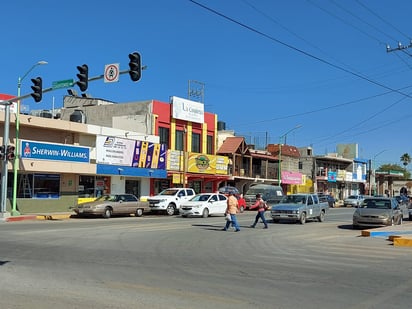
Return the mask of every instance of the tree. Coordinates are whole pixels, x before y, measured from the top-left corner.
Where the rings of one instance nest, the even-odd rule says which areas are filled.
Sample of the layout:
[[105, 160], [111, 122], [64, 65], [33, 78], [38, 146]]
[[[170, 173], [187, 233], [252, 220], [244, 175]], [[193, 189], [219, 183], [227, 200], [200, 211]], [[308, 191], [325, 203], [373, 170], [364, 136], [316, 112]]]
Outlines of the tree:
[[406, 168], [408, 164], [412, 163], [411, 162], [411, 158], [409, 154], [407, 153], [405, 153], [400, 157], [400, 161], [403, 162], [404, 167]]
[[404, 179], [410, 179], [411, 174], [407, 169], [400, 166], [401, 165], [393, 164], [385, 164], [381, 166], [376, 170], [387, 172], [391, 171], [395, 171], [402, 172], [404, 176]]

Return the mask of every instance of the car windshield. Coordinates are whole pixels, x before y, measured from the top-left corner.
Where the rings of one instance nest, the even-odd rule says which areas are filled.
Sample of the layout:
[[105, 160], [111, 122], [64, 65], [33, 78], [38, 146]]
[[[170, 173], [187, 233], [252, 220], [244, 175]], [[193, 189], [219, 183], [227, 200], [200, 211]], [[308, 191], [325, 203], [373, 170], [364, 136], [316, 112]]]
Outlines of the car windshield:
[[290, 196], [286, 196], [283, 198], [281, 203], [286, 203], [286, 204], [290, 203], [295, 204], [305, 204], [306, 202], [306, 196], [304, 195], [288, 195]]
[[176, 189], [166, 189], [159, 193], [159, 195], [163, 195], [172, 196], [177, 195], [175, 194], [179, 191]]
[[103, 195], [101, 196], [94, 201], [111, 201], [113, 202], [117, 200], [117, 196], [115, 195]]
[[361, 208], [376, 209], [391, 209], [391, 202], [388, 200], [365, 200], [362, 204]]
[[191, 201], [206, 201], [210, 198], [211, 194], [203, 194], [201, 195], [197, 195], [192, 198]]

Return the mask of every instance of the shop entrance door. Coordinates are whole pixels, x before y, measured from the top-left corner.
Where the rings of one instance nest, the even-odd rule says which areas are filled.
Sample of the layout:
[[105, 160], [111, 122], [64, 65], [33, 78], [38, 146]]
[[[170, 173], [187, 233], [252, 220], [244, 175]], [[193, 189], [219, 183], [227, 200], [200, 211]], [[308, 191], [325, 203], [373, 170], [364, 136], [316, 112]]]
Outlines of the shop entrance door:
[[125, 193], [128, 194], [133, 194], [137, 197], [140, 198], [140, 182], [137, 180], [126, 180], [125, 183]]

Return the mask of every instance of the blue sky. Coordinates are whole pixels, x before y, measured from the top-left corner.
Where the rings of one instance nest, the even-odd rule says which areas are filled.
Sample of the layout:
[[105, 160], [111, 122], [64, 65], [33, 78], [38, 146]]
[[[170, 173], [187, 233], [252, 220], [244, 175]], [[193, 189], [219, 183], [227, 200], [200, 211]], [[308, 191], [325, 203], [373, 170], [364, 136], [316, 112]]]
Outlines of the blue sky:
[[[171, 96], [187, 98], [189, 81], [196, 81], [204, 84], [205, 111], [216, 113], [227, 128], [245, 136], [251, 144], [277, 143], [287, 131], [287, 143], [301, 147], [311, 145], [318, 156], [335, 150], [338, 143], [359, 143], [359, 157], [375, 160], [376, 165], [388, 163], [400, 164], [399, 157], [406, 152], [412, 154], [412, 146], [409, 142], [409, 125], [411, 121], [412, 69], [412, 48], [386, 52], [386, 45], [396, 48], [399, 42], [404, 46], [408, 46], [412, 37], [410, 17], [412, 2], [408, 0], [285, 0], [161, 0], [77, 1], [23, 0], [19, 1], [4, 1], [0, 6], [2, 17], [0, 21], [2, 48], [0, 61], [3, 73], [0, 79], [0, 93], [16, 94], [18, 77], [24, 75], [35, 62], [43, 60], [49, 64], [37, 67], [22, 81], [22, 94], [31, 93], [31, 77], [42, 76], [44, 88], [50, 87], [54, 81], [76, 78], [77, 65], [88, 64], [90, 77], [102, 75], [106, 64], [119, 63], [121, 71], [128, 69], [128, 54], [137, 51], [141, 53], [143, 64], [147, 66], [140, 81], [134, 84], [127, 74], [121, 75], [118, 83], [105, 84], [102, 80], [90, 82], [87, 94], [119, 103], [154, 99], [167, 102]], [[35, 110], [56, 108], [61, 107], [66, 90], [62, 89], [44, 94], [42, 102], [36, 103], [30, 98], [23, 101], [24, 108]]]

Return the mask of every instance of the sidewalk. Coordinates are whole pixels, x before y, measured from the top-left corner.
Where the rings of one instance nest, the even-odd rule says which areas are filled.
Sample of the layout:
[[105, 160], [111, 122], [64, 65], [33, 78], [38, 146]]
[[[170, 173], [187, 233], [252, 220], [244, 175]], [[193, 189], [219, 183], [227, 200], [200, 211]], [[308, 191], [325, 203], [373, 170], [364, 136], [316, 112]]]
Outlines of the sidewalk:
[[2, 218], [0, 218], [0, 221], [9, 222], [15, 222], [31, 220], [64, 220], [69, 219], [76, 214], [73, 212], [61, 212], [59, 213], [53, 213], [31, 214], [27, 214], [15, 216], [10, 216]]

